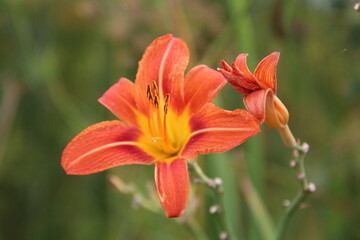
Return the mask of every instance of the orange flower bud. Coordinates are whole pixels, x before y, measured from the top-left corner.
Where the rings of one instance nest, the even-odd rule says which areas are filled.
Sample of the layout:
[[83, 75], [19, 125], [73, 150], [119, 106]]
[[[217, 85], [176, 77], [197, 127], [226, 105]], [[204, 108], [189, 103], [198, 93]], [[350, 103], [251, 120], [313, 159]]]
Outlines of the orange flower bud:
[[270, 92], [267, 96], [266, 101], [265, 112], [266, 110], [265, 117], [265, 121], [267, 125], [273, 128], [278, 129], [284, 128], [287, 124], [288, 123], [289, 115], [287, 108], [285, 106], [278, 97]]
[[240, 93], [244, 95], [244, 103], [248, 111], [261, 123], [265, 121], [267, 125], [273, 128], [278, 129], [285, 144], [290, 147], [294, 147], [296, 145], [296, 141], [291, 132], [288, 126], [289, 114], [287, 109], [276, 94], [276, 86], [277, 82], [276, 73], [277, 64], [281, 53], [274, 52], [261, 61], [253, 73], [250, 72], [247, 66], [246, 60], [247, 54], [240, 54], [237, 58], [235, 62], [230, 65], [223, 61], [221, 63], [222, 69], [219, 70], [230, 84]]

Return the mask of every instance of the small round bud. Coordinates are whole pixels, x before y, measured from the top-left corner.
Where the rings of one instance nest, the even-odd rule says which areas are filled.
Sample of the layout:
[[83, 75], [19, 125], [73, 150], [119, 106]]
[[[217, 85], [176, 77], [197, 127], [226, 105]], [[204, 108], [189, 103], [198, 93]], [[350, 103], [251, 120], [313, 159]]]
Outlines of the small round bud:
[[310, 193], [314, 193], [316, 190], [316, 185], [315, 184], [311, 182], [311, 183], [308, 184], [307, 189]]
[[360, 3], [356, 3], [354, 6], [354, 10], [360, 12]]
[[220, 178], [216, 178], [213, 180], [215, 185], [217, 186], [221, 186], [222, 184], [222, 179]]
[[305, 141], [302, 145], [302, 149], [303, 153], [305, 153], [306, 154], [309, 150], [310, 147], [309, 144], [308, 145]]
[[218, 205], [214, 205], [212, 206], [211, 206], [209, 210], [210, 214], [214, 214], [218, 212], [219, 208], [219, 206]]
[[221, 232], [219, 236], [220, 240], [227, 240], [229, 236], [226, 232], [222, 232], [222, 234]]
[[296, 180], [303, 180], [305, 177], [304, 173], [301, 173], [297, 174], [296, 178], [298, 179]]
[[292, 168], [296, 167], [297, 163], [295, 160], [291, 160], [289, 164], [291, 168]]
[[291, 201], [287, 199], [285, 199], [282, 203], [283, 206], [285, 207], [289, 207], [291, 203]]

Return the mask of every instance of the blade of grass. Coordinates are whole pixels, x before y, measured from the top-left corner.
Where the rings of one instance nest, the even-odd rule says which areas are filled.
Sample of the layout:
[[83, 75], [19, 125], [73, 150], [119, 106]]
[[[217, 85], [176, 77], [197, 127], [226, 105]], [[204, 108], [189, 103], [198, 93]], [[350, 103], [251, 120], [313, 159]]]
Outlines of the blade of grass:
[[261, 235], [261, 239], [267, 240], [271, 240], [275, 239], [275, 229], [273, 221], [261, 198], [255, 189], [251, 182], [249, 178], [244, 178], [241, 182], [241, 189], [244, 195], [246, 201], [250, 209], [250, 211], [254, 219], [258, 229], [260, 230], [259, 233]]
[[238, 184], [237, 174], [231, 160], [230, 154], [227, 151], [226, 153], [206, 155], [205, 163], [206, 171], [210, 177], [220, 177], [222, 180], [224, 192], [223, 200], [224, 204], [225, 217], [228, 225], [230, 226], [230, 233], [231, 239], [236, 239], [236, 237], [242, 238], [242, 234], [240, 212], [240, 204], [241, 200], [239, 191]]
[[[256, 51], [255, 38], [253, 30], [252, 22], [249, 10], [249, 1], [227, 0], [230, 17], [235, 20], [232, 21], [233, 25], [233, 30], [236, 35], [236, 39], [238, 43], [239, 48], [239, 52], [247, 52], [251, 53], [251, 55], [256, 57]], [[250, 178], [255, 188], [261, 195], [263, 187], [264, 171], [264, 159], [262, 149], [262, 136], [263, 135], [259, 134], [248, 141], [246, 145], [246, 160]], [[259, 233], [259, 229], [256, 227], [259, 226], [258, 219], [252, 218], [250, 225], [251, 226], [249, 239], [254, 240], [260, 239]]]

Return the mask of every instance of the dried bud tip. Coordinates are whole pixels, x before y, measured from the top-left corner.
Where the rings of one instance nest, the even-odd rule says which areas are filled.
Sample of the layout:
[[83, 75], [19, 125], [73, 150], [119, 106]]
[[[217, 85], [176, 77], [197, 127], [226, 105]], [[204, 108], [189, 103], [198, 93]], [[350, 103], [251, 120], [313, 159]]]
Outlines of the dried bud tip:
[[305, 174], [304, 173], [301, 173], [297, 174], [296, 178], [299, 180], [303, 180], [305, 178]]
[[308, 192], [313, 193], [316, 191], [316, 185], [315, 184], [311, 182], [311, 183], [308, 184], [307, 189]]
[[304, 209], [309, 207], [310, 205], [309, 204], [303, 202], [303, 204], [302, 202], [299, 206], [299, 209]]
[[222, 234], [221, 232], [219, 236], [220, 240], [227, 240], [229, 236], [226, 232], [222, 232]]
[[291, 202], [290, 200], [285, 199], [282, 203], [283, 206], [286, 207], [290, 206]]
[[127, 188], [125, 183], [122, 180], [122, 179], [115, 175], [109, 175], [107, 181], [108, 179], [108, 183], [115, 189], [121, 192], [125, 193], [127, 192]]
[[292, 168], [296, 167], [297, 163], [295, 160], [291, 160], [289, 164], [291, 168]]
[[303, 153], [305, 153], [306, 154], [309, 150], [310, 147], [309, 144], [308, 145], [305, 141], [302, 145], [302, 149]]
[[211, 206], [209, 210], [210, 214], [214, 214], [218, 212], [219, 208], [219, 206], [218, 205], [214, 205], [212, 206]]

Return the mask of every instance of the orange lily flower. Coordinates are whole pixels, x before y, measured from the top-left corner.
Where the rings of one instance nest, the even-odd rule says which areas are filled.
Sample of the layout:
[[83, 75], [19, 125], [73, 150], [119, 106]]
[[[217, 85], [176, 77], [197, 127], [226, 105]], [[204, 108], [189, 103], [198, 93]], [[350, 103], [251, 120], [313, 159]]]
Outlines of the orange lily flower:
[[212, 152], [223, 152], [237, 146], [253, 135], [260, 131], [258, 121], [250, 114], [244, 110], [228, 111], [215, 107], [211, 102], [226, 82], [221, 74], [204, 65], [194, 67], [184, 78], [184, 71], [188, 63], [189, 53], [186, 44], [180, 39], [165, 35], [153, 41], [146, 50], [140, 62], [135, 84], [123, 77], [98, 100], [122, 121], [107, 121], [96, 124], [86, 129], [78, 135], [68, 144], [63, 153], [61, 163], [67, 174], [81, 175], [94, 173], [118, 166], [129, 164], [155, 164], [155, 181], [160, 202], [166, 213], [167, 217], [177, 217], [181, 215], [187, 204], [189, 189], [188, 171], [186, 159], [193, 159], [199, 154], [206, 154]]
[[219, 70], [230, 84], [234, 87], [234, 89], [244, 95], [243, 101], [247, 109], [252, 115], [258, 119], [260, 123], [265, 121], [272, 128], [278, 129], [286, 145], [292, 147], [296, 146], [296, 141], [291, 132], [288, 126], [289, 114], [287, 109], [276, 94], [277, 81], [276, 72], [278, 61], [280, 56], [280, 52], [274, 52], [262, 60], [255, 69], [254, 74], [250, 72], [247, 66], [246, 59], [248, 54], [240, 54], [237, 58], [235, 62], [229, 65], [224, 61], [221, 61], [222, 69]]

